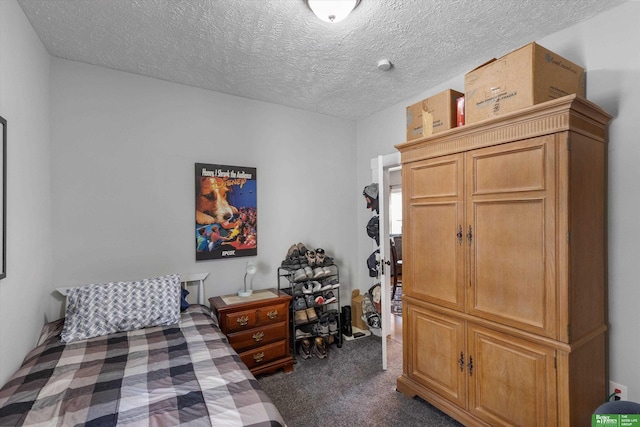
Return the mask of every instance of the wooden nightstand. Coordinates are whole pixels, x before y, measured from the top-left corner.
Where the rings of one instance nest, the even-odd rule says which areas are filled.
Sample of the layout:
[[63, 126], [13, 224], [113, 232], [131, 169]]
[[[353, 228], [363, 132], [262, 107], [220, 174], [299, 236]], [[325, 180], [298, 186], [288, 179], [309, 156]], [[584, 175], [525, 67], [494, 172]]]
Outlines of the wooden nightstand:
[[291, 357], [289, 341], [289, 307], [291, 296], [275, 289], [256, 290], [251, 297], [239, 297], [235, 295], [229, 295], [213, 297], [209, 299], [211, 309], [218, 319], [221, 330], [227, 337], [230, 343], [250, 370], [255, 375], [273, 372], [281, 368], [287, 373], [293, 370], [294, 359]]

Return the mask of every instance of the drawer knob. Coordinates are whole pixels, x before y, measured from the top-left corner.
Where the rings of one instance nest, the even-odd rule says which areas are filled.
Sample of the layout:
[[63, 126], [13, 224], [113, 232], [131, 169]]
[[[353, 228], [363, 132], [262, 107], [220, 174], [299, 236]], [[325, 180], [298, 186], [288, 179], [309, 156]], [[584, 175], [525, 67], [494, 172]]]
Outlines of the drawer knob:
[[258, 363], [262, 361], [264, 357], [264, 352], [260, 352], [253, 355], [253, 358], [256, 363]]
[[237, 323], [242, 326], [246, 326], [247, 325], [249, 321], [249, 317], [247, 316], [242, 316], [237, 318]]
[[262, 341], [262, 340], [264, 337], [264, 332], [262, 332], [261, 331], [253, 334], [253, 339], [257, 342]]
[[267, 316], [272, 320], [276, 319], [278, 316], [278, 311], [276, 310], [272, 310], [267, 313]]

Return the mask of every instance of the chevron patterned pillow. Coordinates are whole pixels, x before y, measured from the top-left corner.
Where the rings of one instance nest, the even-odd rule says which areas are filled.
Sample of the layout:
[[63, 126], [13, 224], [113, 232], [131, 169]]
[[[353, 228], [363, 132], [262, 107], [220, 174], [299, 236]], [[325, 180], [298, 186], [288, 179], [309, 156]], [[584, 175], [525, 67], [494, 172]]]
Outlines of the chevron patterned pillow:
[[102, 284], [93, 284], [70, 289], [67, 294], [65, 321], [61, 337], [62, 342], [70, 342], [122, 331], [128, 331], [153, 326], [159, 326], [177, 324], [180, 320], [180, 305], [181, 293], [180, 276], [176, 274], [156, 278], [127, 282], [114, 282]]

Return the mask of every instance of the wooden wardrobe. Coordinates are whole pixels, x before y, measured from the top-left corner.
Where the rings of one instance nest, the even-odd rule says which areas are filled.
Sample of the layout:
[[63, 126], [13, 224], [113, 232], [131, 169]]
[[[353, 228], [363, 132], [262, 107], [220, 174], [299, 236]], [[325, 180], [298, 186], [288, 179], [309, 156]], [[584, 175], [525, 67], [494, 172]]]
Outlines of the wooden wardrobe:
[[607, 125], [611, 117], [593, 103], [575, 96], [567, 96], [505, 115], [398, 145], [402, 160], [403, 200], [403, 373], [397, 382], [397, 389], [408, 396], [417, 395], [468, 426], [590, 426], [592, 412], [606, 400], [607, 263], [606, 228]]

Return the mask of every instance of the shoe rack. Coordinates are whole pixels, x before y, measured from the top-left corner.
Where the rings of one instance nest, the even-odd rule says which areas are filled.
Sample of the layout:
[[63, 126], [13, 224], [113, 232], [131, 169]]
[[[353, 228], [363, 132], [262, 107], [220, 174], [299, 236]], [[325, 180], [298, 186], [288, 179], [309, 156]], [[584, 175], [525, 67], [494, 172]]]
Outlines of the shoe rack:
[[294, 358], [300, 357], [306, 359], [311, 357], [326, 358], [330, 347], [334, 344], [338, 348], [342, 348], [342, 328], [340, 314], [339, 269], [335, 264], [321, 272], [317, 270], [311, 274], [304, 275], [298, 270], [294, 270], [284, 267], [279, 267], [277, 271], [278, 289], [290, 295], [293, 299], [290, 305], [291, 347], [292, 353]]

